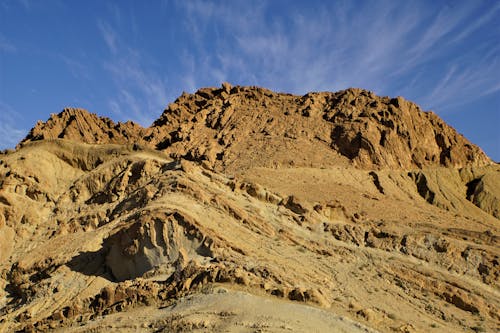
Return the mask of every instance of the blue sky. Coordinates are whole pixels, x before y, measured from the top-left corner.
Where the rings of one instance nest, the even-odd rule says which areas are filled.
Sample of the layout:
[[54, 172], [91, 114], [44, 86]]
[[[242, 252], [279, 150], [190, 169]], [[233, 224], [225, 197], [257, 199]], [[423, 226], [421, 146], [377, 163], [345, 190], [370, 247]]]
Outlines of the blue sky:
[[463, 0], [459, 1], [381, 1], [250, 1], [152, 1], [0, 0], [0, 148], [13, 147], [38, 120], [44, 120], [68, 106], [81, 107], [119, 121], [131, 119], [147, 126], [160, 115], [164, 108], [184, 91], [193, 92], [203, 86], [218, 86], [224, 81], [242, 85], [259, 85], [278, 91], [302, 94], [311, 91], [335, 91], [351, 87], [370, 89], [380, 95], [402, 96], [419, 104], [426, 110], [433, 110], [473, 142], [479, 145], [496, 161], [500, 161], [500, 1]]

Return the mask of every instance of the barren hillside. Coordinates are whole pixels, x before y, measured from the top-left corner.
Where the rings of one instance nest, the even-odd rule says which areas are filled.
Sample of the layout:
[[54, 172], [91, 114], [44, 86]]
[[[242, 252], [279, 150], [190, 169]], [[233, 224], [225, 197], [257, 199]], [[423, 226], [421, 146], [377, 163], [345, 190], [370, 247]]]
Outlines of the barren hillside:
[[147, 129], [131, 122], [117, 123], [80, 109], [68, 109], [37, 124], [15, 150], [0, 154], [0, 332], [58, 330], [62, 332], [118, 331], [123, 332], [301, 332], [305, 331], [372, 332], [492, 332], [500, 330], [500, 268], [499, 264], [500, 168], [477, 147], [433, 114], [402, 98], [379, 97], [362, 89], [294, 95], [273, 92], [262, 88], [224, 85], [220, 88], [204, 88], [193, 94], [183, 94]]

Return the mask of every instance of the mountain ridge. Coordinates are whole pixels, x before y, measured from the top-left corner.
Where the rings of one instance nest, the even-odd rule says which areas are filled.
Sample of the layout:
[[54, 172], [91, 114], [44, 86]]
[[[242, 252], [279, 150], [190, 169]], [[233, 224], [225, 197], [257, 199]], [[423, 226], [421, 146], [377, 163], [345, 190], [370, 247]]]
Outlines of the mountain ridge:
[[[327, 92], [309, 93], [302, 96], [273, 92], [265, 88], [234, 86], [226, 83], [220, 88], [203, 88], [192, 94], [184, 93], [166, 108], [158, 119], [149, 127], [144, 128], [130, 121], [115, 123], [108, 118], [98, 116], [82, 109], [69, 108], [43, 122], [38, 122], [20, 144], [47, 138], [62, 138], [85, 143], [119, 143], [132, 142], [167, 152], [173, 157], [181, 157], [194, 160], [205, 160], [215, 169], [233, 171], [249, 163], [255, 166], [268, 166], [272, 163], [300, 166], [325, 166], [339, 164], [350, 164], [362, 168], [420, 168], [426, 166], [445, 166], [458, 167], [487, 165], [493, 163], [480, 148], [469, 141], [432, 112], [423, 112], [417, 105], [402, 98], [379, 97], [367, 90], [351, 88], [334, 93]], [[252, 150], [264, 148], [269, 150], [255, 155]], [[300, 157], [310, 150], [319, 152]]]

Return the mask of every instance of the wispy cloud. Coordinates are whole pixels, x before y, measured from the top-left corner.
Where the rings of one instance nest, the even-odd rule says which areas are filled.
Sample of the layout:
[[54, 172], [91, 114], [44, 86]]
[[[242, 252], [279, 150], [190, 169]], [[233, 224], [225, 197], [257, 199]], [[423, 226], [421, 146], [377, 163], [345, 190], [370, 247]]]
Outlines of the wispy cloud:
[[117, 36], [115, 32], [106, 21], [99, 20], [97, 25], [106, 44], [109, 50], [114, 54], [116, 54], [118, 49], [117, 42]]
[[59, 54], [55, 56], [55, 57], [62, 61], [73, 76], [74, 78], [79, 79], [90, 79], [89, 70], [89, 68], [82, 62], [78, 60], [74, 57], [70, 57], [66, 55], [62, 54]]
[[123, 56], [104, 63], [104, 67], [110, 74], [117, 87], [118, 94], [110, 99], [108, 104], [113, 106], [112, 111], [121, 110], [117, 113], [122, 116], [126, 115], [125, 119], [130, 119], [140, 123], [145, 126], [150, 124], [158, 114], [168, 103], [167, 90], [165, 83], [155, 74], [141, 67], [137, 59], [133, 59], [129, 56]]
[[[353, 8], [323, 8], [314, 13], [314, 19], [310, 17], [312, 13], [290, 12], [287, 20], [280, 18], [270, 21], [266, 16], [266, 9], [265, 5], [243, 7], [241, 3], [233, 7], [215, 8], [205, 2], [189, 2], [185, 7], [188, 27], [197, 41], [209, 41], [217, 47], [216, 56], [210, 55], [206, 43], [194, 51], [197, 57], [210, 58], [203, 63], [198, 61], [190, 65], [190, 70], [200, 73], [202, 77], [216, 80], [215, 72], [219, 77], [237, 77], [248, 83], [253, 82], [257, 84], [300, 92], [338, 88], [343, 84], [354, 84], [377, 76], [377, 72], [384, 71], [389, 64], [393, 64], [389, 57], [394, 46], [403, 40], [405, 32], [410, 29], [413, 19], [407, 17], [397, 20], [399, 30], [387, 25], [384, 12], [376, 7], [365, 9], [374, 17], [383, 17], [379, 20], [364, 21], [362, 14], [353, 18], [348, 18], [348, 12]], [[215, 30], [230, 31], [229, 35], [216, 36], [215, 40], [207, 36]], [[338, 22], [353, 21], [349, 27]], [[219, 70], [209, 72], [204, 68], [216, 68]], [[384, 38], [377, 38], [375, 34], [384, 34]], [[397, 35], [389, 33], [397, 31]], [[243, 20], [241, 13], [245, 13]]]
[[14, 44], [10, 41], [3, 35], [0, 32], [0, 53], [2, 52], [11, 53], [16, 52], [17, 49]]
[[[120, 34], [114, 29], [110, 23], [100, 20], [97, 25], [101, 32], [102, 37], [110, 52], [109, 58], [102, 63], [103, 67], [110, 75], [115, 84], [117, 92], [115, 95], [109, 98], [107, 104], [111, 111], [124, 120], [132, 120], [137, 122], [144, 126], [149, 126], [151, 122], [155, 119], [168, 102], [167, 91], [165, 81], [157, 74], [153, 72], [151, 67], [146, 67], [141, 51], [122, 40]], [[113, 7], [113, 15], [121, 19], [121, 15], [118, 8]]]
[[[500, 75], [500, 62], [499, 54], [500, 47], [496, 47], [488, 52], [473, 56], [475, 61], [471, 62], [472, 57], [469, 53], [465, 53], [448, 66], [446, 73], [437, 80], [429, 93], [422, 98], [422, 102], [433, 109], [438, 109], [446, 112], [458, 105], [473, 101], [490, 94], [500, 92], [500, 83], [497, 75]], [[473, 52], [481, 52], [481, 50], [474, 50]]]
[[30, 10], [32, 7], [32, 2], [29, 0], [19, 0], [19, 2], [26, 10]]
[[10, 148], [14, 148], [17, 144], [27, 133], [26, 129], [19, 128], [16, 124], [20, 122], [21, 115], [14, 110], [11, 106], [1, 101], [0, 102], [0, 149]]
[[[440, 4], [431, 7], [419, 2], [401, 2], [387, 1], [355, 3], [351, 2], [325, 3], [315, 8], [286, 9], [269, 19], [269, 2], [260, 2], [256, 5], [239, 2], [224, 5], [217, 2], [190, 1], [178, 4], [186, 13], [185, 25], [194, 40], [194, 47], [187, 52], [185, 71], [190, 85], [198, 87], [205, 83], [218, 84], [221, 79], [234, 80], [242, 84], [254, 84], [301, 93], [314, 90], [335, 90], [356, 86], [370, 89], [382, 94], [405, 95], [429, 106], [443, 107], [457, 98], [464, 102], [487, 92], [497, 92], [499, 67], [499, 53], [490, 41], [481, 51], [466, 44], [487, 24], [497, 17], [500, 5], [494, 3], [489, 10], [482, 10], [483, 3], [469, 2], [458, 5]], [[437, 60], [445, 63], [444, 58], [448, 63], [443, 67], [437, 67]], [[489, 58], [478, 52], [493, 53]]]
[[468, 25], [463, 28], [460, 33], [455, 36], [452, 41], [455, 43], [463, 40], [468, 37], [493, 19], [498, 17], [500, 9], [500, 2], [497, 2], [493, 7], [482, 15], [478, 17]]

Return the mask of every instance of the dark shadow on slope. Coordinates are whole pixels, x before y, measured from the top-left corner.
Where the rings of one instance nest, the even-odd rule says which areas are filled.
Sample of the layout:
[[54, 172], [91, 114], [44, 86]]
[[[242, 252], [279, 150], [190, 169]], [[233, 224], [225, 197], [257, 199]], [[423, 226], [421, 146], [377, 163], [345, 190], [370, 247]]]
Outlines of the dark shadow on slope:
[[467, 200], [472, 201], [473, 201], [473, 197], [476, 193], [477, 188], [481, 180], [481, 178], [476, 178], [466, 184], [467, 189], [466, 194], [466, 196]]
[[108, 249], [104, 247], [99, 250], [92, 252], [91, 251], [85, 252], [81, 252], [75, 256], [68, 262], [65, 264], [73, 271], [78, 272], [87, 276], [98, 276], [106, 279], [112, 282], [117, 282], [110, 270], [106, 264], [106, 257]]

